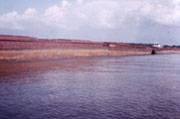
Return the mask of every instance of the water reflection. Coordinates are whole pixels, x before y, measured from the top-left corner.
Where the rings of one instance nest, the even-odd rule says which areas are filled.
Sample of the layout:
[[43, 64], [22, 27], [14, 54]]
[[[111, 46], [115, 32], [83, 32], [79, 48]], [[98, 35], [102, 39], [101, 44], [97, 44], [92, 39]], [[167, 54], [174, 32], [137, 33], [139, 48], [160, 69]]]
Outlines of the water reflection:
[[180, 82], [179, 78], [180, 64], [178, 60], [179, 55], [160, 55], [156, 56], [145, 56], [123, 57], [100, 58], [84, 59], [59, 60], [53, 61], [29, 62], [0, 62], [0, 119], [18, 119], [23, 118], [30, 119], [45, 118], [43, 119], [54, 118], [74, 118], [81, 119], [90, 118], [107, 119], [111, 118], [116, 119], [122, 118], [123, 119], [145, 119], [143, 118], [150, 119], [154, 118], [163, 119], [167, 119], [171, 118], [175, 119], [180, 117]]

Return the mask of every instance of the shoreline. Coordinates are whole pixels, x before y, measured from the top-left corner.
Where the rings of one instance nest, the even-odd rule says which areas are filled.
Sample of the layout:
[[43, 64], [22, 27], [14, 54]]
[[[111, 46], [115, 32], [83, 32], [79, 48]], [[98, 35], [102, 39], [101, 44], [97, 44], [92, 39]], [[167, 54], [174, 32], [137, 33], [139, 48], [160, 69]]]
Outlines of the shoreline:
[[168, 48], [154, 48], [149, 46], [133, 44], [124, 43], [108, 42], [96, 42], [79, 40], [63, 39], [41, 39], [30, 37], [16, 36], [12, 36], [0, 35], [0, 61], [9, 61], [13, 60], [15, 61], [36, 60], [46, 60], [67, 59], [73, 58], [90, 57], [95, 57], [116, 56], [124, 56], [145, 55], [151, 55], [153, 50], [155, 50], [156, 54], [180, 54], [180, 49]]
[[148, 55], [152, 54], [150, 52], [146, 52], [126, 51], [117, 51], [101, 50], [94, 49], [96, 50], [89, 50], [85, 49], [81, 50], [63, 49], [49, 49], [47, 50], [19, 50], [21, 51], [13, 50], [8, 50], [0, 51], [0, 61], [7, 61], [12, 60], [17, 61], [36, 60], [44, 60], [42, 59], [50, 60], [63, 59], [80, 58], [96, 57], [121, 56], [126, 56], [143, 55]]
[[[86, 58], [101, 57], [105, 57], [122, 56], [139, 56], [148, 55], [152, 55], [151, 52], [139, 51], [118, 51], [100, 50], [86, 50], [88, 49], [82, 50], [62, 49], [45, 49], [43, 50], [18, 50], [20, 51], [14, 50], [6, 50], [0, 51], [0, 61], [29, 61], [46, 60], [53, 60], [64, 59], [81, 58]], [[175, 54], [180, 54], [180, 51], [170, 50], [162, 50], [160, 51], [155, 51], [158, 52], [154, 55], [158, 55]]]

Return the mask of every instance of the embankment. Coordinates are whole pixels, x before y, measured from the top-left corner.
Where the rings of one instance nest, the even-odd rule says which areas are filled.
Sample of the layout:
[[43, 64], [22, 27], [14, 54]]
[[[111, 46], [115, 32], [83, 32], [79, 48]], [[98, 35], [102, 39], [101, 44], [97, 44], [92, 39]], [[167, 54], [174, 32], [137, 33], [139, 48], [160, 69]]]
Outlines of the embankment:
[[[142, 45], [133, 45], [122, 43], [101, 42], [95, 42], [78, 40], [64, 39], [41, 39], [29, 37], [15, 36], [0, 35], [0, 60], [34, 60], [55, 59], [69, 58], [80, 57], [88, 57], [109, 56], [115, 56], [136, 55], [144, 55], [151, 54], [152, 50], [152, 49], [153, 48]], [[176, 52], [180, 53], [180, 50], [171, 50], [173, 49], [168, 50], [160, 49], [156, 49], [158, 53], [163, 54]]]
[[141, 55], [150, 54], [150, 52], [131, 51], [112, 51], [105, 49], [96, 49], [92, 50], [84, 49], [74, 49], [76, 50], [68, 49], [44, 49], [42, 50], [6, 50], [0, 51], [0, 60], [34, 60], [51, 59], [63, 59], [67, 58], [82, 57], [92, 57], [109, 56], [118, 56], [135, 55]]

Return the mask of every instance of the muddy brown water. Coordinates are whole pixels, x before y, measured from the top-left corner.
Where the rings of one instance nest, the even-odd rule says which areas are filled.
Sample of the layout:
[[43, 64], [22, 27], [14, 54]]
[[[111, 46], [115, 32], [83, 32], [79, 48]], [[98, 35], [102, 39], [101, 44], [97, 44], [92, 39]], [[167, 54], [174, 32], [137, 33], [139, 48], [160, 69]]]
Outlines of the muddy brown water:
[[180, 55], [156, 55], [150, 56], [139, 56], [117, 57], [91, 58], [81, 58], [65, 60], [59, 60], [37, 61], [39, 62], [31, 61], [24, 62], [4, 61], [0, 61], [0, 119], [77, 119], [155, 119], [179, 119], [180, 117]]

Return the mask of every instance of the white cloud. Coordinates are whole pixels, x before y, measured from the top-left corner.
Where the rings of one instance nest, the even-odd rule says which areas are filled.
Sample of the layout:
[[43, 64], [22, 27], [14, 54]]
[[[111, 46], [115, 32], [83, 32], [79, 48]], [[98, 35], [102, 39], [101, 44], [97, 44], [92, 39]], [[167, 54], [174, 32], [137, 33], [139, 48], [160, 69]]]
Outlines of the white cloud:
[[126, 27], [126, 20], [130, 19], [133, 23], [137, 24], [141, 24], [142, 19], [146, 19], [161, 25], [180, 26], [180, 0], [86, 0], [88, 1], [82, 0], [78, 0], [71, 2], [67, 0], [63, 0], [59, 5], [50, 6], [49, 8], [45, 9], [43, 13], [39, 13], [35, 8], [29, 8], [24, 11], [24, 13], [19, 13], [16, 11], [14, 11], [0, 15], [0, 28], [23, 30], [25, 30], [31, 27], [33, 22], [34, 27], [39, 24], [39, 28], [38, 30], [46, 28], [54, 29], [58, 31], [68, 30], [71, 31], [81, 30], [82, 28], [87, 30], [90, 29], [99, 30], [118, 29], [122, 27]]
[[62, 9], [55, 5], [56, 6], [53, 6], [49, 8], [46, 10], [45, 11], [43, 15], [41, 15], [43, 19], [41, 19], [41, 21], [48, 25], [58, 26], [63, 25], [61, 23], [63, 22], [64, 18], [64, 14], [62, 10]]
[[180, 0], [166, 0], [166, 2], [170, 4], [168, 5], [164, 4], [164, 2], [160, 2], [156, 4], [150, 0], [140, 0], [142, 1], [136, 0], [133, 1], [131, 0], [124, 1], [120, 0], [93, 0], [89, 1], [77, 0], [77, 2], [76, 3], [72, 2], [68, 2], [67, 0], [63, 0], [60, 6], [56, 5], [55, 5], [46, 9], [43, 14], [38, 14], [35, 8], [29, 8], [22, 14], [20, 14], [15, 11], [9, 13], [5, 13], [5, 14], [0, 16], [0, 27], [5, 27], [5, 25], [7, 25], [7, 29], [9, 27], [7, 24], [12, 24], [11, 28], [13, 27], [19, 29], [24, 27], [22, 25], [21, 27], [21, 22], [26, 22], [30, 20], [39, 20], [46, 24], [46, 25], [55, 26], [61, 28], [69, 27], [70, 28], [74, 27], [76, 28], [83, 25], [88, 27], [92, 27], [100, 29], [109, 28], [114, 28], [124, 20], [128, 17], [144, 17], [146, 18], [154, 21], [161, 24], [179, 24], [180, 14], [180, 5], [179, 7]]
[[180, 14], [180, 8], [179, 4], [180, 2], [176, 0], [171, 1], [173, 2], [168, 2], [171, 3], [170, 6], [166, 6], [161, 4], [155, 5], [151, 5], [150, 15], [148, 16], [145, 17], [149, 17], [153, 20], [161, 24], [170, 25], [174, 25], [179, 24]]
[[66, 0], [63, 0], [61, 4], [61, 5], [63, 8], [66, 7], [71, 6], [71, 3]]
[[77, 0], [78, 5], [79, 4], [83, 4], [84, 0]]
[[32, 8], [29, 8], [25, 10], [24, 15], [33, 16], [37, 14], [37, 13], [36, 9]]
[[16, 22], [18, 21], [20, 17], [18, 13], [16, 11], [12, 11], [12, 12], [5, 14], [1, 16], [0, 17], [0, 26], [1, 28], [14, 29], [19, 29], [17, 30], [22, 29], [23, 29], [22, 26], [21, 26]]
[[23, 14], [19, 14], [18, 12], [14, 11], [13, 11], [9, 13], [4, 14], [0, 16], [0, 28], [12, 29], [23, 30], [24, 28], [24, 27], [21, 23], [21, 22], [25, 22], [30, 21], [35, 19], [35, 17], [37, 14], [36, 10], [33, 8], [27, 8], [29, 9], [25, 10]]

